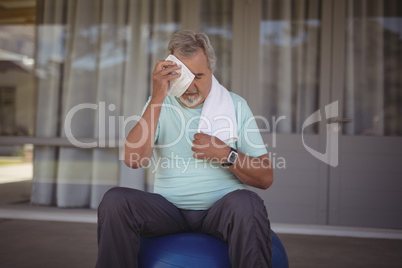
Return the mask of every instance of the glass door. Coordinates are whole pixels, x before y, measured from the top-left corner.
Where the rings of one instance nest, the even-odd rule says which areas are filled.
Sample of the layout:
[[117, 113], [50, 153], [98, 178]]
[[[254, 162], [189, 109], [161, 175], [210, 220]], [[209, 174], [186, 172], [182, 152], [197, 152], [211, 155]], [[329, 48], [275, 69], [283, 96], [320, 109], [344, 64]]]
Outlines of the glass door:
[[339, 167], [330, 169], [329, 224], [352, 226], [391, 228], [402, 228], [402, 183], [400, 179], [402, 175], [402, 79], [401, 75], [402, 65], [402, 2], [395, 0], [375, 0], [371, 1], [334, 1], [334, 36], [332, 94], [334, 100], [339, 100], [339, 117], [335, 120], [340, 126], [335, 132], [339, 135]]
[[[331, 1], [309, 0], [286, 0], [280, 1], [268, 0], [259, 2], [260, 6], [253, 10], [254, 1], [242, 10], [250, 10], [250, 21], [256, 19], [256, 13], [259, 20], [257, 31], [250, 29], [244, 31], [244, 40], [257, 40], [258, 46], [243, 46], [249, 54], [241, 64], [248, 76], [241, 91], [247, 100], [257, 119], [273, 165], [275, 177], [273, 186], [266, 191], [256, 190], [265, 200], [271, 219], [276, 222], [315, 224], [327, 224], [328, 168], [323, 158], [319, 159], [310, 152], [321, 155], [326, 158], [326, 143], [327, 131], [325, 122], [319, 120], [321, 114], [325, 119], [325, 106], [330, 104], [329, 84], [331, 40]], [[250, 27], [256, 27], [250, 22]]]

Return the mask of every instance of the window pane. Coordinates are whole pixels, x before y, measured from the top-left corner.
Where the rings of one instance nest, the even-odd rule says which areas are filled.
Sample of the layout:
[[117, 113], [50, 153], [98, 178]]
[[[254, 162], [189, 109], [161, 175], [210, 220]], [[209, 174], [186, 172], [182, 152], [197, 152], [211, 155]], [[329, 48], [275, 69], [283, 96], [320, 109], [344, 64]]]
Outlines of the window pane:
[[29, 144], [22, 146], [0, 146], [0, 205], [21, 202], [28, 202], [30, 199], [31, 189], [33, 174], [33, 166], [32, 162], [33, 146]]
[[200, 4], [201, 10], [200, 20], [201, 30], [208, 35], [213, 46], [217, 57], [217, 67], [214, 75], [216, 76], [220, 83], [230, 90], [231, 70], [232, 44], [232, 5], [232, 1], [227, 0], [222, 1], [208, 0], [202, 0]]
[[[276, 131], [280, 133], [301, 133], [303, 121], [318, 109], [319, 97], [319, 55], [321, 24], [320, 13], [320, 1], [316, 0], [286, 0], [282, 1], [271, 0], [262, 2], [262, 19], [260, 23], [260, 83], [260, 90], [263, 94], [260, 104], [261, 110], [266, 118], [279, 117], [285, 118], [278, 123]], [[306, 128], [303, 132], [318, 133], [318, 125], [314, 125], [310, 128]]]
[[373, 0], [368, 4], [364, 1], [348, 1], [347, 5], [345, 57], [345, 84], [344, 101], [345, 105], [344, 110], [345, 117], [353, 119], [351, 123], [345, 125], [344, 134], [353, 135], [402, 136], [402, 31], [402, 3], [398, 0], [393, 1]]
[[34, 35], [35, 37], [34, 25], [1, 25], [0, 21], [0, 135], [4, 135], [32, 136], [34, 131], [33, 123], [34, 121], [35, 98], [34, 89], [34, 79], [32, 72], [34, 62], [33, 58], [34, 52]]

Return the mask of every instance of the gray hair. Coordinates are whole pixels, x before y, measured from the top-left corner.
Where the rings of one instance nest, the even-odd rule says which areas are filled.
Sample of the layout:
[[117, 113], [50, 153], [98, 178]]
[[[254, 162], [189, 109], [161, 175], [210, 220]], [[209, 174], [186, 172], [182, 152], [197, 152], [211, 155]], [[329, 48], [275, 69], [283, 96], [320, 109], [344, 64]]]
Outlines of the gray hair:
[[208, 61], [208, 67], [212, 73], [215, 71], [216, 65], [216, 58], [214, 50], [207, 35], [205, 33], [197, 32], [190, 30], [182, 30], [175, 33], [170, 41], [168, 45], [168, 50], [171, 55], [176, 52], [185, 59], [192, 56], [197, 52], [199, 48], [203, 49]]

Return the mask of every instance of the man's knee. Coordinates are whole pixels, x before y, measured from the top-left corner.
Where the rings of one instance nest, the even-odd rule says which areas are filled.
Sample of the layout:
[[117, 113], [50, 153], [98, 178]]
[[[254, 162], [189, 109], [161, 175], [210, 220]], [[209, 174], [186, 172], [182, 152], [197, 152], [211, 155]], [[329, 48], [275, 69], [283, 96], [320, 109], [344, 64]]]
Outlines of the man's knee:
[[111, 209], [116, 210], [118, 210], [126, 205], [127, 205], [127, 200], [135, 198], [136, 194], [138, 190], [121, 187], [114, 187], [107, 191], [104, 195], [98, 209], [98, 212], [100, 212]]
[[263, 209], [265, 210], [264, 202], [258, 195], [258, 194], [252, 191], [248, 190], [237, 190], [230, 193], [223, 197], [224, 199], [224, 205], [230, 208], [236, 209], [240, 209], [243, 208], [246, 210]]
[[100, 203], [98, 209], [98, 216], [99, 216], [104, 213], [111, 208], [116, 207], [116, 203], [119, 198], [119, 194], [120, 188], [118, 187], [114, 187], [116, 188], [109, 189], [104, 195], [101, 202]]
[[245, 220], [250, 221], [254, 220], [258, 222], [263, 222], [269, 224], [268, 214], [263, 200], [259, 197], [257, 193], [249, 190], [238, 190], [230, 193], [225, 196], [223, 202], [224, 209], [230, 213], [234, 217], [241, 221]]

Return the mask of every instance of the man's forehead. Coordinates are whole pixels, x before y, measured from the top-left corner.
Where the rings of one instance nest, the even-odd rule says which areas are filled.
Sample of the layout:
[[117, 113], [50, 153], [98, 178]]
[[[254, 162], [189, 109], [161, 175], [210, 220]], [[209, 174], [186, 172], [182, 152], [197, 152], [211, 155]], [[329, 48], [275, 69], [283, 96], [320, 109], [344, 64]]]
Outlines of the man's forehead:
[[179, 54], [174, 52], [173, 55], [177, 57], [181, 62], [183, 62], [190, 71], [195, 75], [204, 75], [208, 70], [208, 61], [206, 56], [202, 49], [200, 49], [197, 53], [192, 56], [185, 58], [183, 57]]

